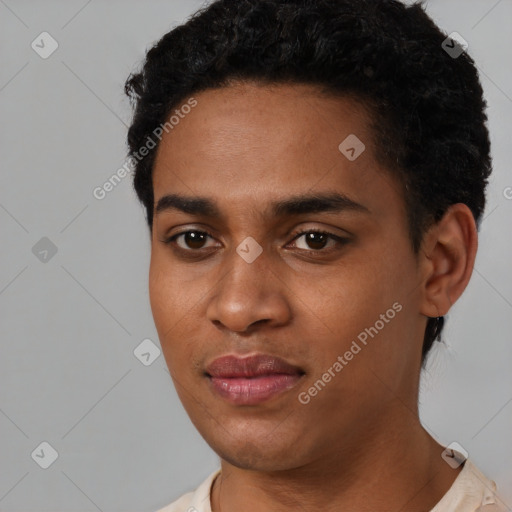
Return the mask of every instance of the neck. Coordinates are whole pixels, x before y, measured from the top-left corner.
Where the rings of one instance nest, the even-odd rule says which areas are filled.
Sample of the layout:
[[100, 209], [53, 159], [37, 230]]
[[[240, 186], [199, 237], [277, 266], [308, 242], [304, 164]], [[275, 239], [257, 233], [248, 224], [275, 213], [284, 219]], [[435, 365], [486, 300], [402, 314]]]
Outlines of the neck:
[[[379, 423], [379, 432], [367, 431], [364, 435], [350, 441], [350, 446], [332, 447], [329, 452], [300, 467], [273, 472], [241, 469], [225, 461], [221, 460], [221, 474], [216, 480], [211, 493], [212, 512], [233, 512], [241, 510], [245, 512], [284, 512], [300, 510], [322, 510], [326, 512], [345, 510], [355, 510], [359, 512], [400, 511], [429, 512], [447, 492], [462, 469], [453, 469], [440, 457], [443, 449], [423, 428], [418, 419], [409, 412], [393, 423], [386, 419]], [[386, 430], [382, 431], [382, 425], [387, 425]]]

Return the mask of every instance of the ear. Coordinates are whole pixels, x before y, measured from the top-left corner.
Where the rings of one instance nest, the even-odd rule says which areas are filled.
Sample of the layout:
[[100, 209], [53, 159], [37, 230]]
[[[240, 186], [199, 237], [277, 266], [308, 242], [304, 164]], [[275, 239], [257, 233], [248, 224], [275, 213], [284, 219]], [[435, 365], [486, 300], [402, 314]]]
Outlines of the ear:
[[441, 220], [429, 229], [423, 238], [422, 247], [420, 251], [420, 264], [422, 268], [421, 275], [423, 276], [422, 287], [421, 313], [428, 317], [437, 317], [445, 315], [463, 292], [467, 285], [471, 276], [474, 265], [478, 243], [477, 229], [473, 215], [468, 206], [460, 202], [449, 207]]

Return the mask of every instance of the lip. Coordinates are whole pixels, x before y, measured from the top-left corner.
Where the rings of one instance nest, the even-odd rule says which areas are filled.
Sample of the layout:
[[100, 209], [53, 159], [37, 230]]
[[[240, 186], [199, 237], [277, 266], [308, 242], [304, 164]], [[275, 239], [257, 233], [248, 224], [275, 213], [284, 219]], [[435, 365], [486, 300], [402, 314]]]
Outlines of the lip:
[[263, 354], [257, 354], [247, 357], [241, 357], [234, 355], [227, 355], [216, 359], [207, 366], [205, 373], [214, 391], [228, 401], [236, 405], [253, 405], [261, 403], [295, 386], [305, 373], [302, 369], [287, 362], [279, 357]]

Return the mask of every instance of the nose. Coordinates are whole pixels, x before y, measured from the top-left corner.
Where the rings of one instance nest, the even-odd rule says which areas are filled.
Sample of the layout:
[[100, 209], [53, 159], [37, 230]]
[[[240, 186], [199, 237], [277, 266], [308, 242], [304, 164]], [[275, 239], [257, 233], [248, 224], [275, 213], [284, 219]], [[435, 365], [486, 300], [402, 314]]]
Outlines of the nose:
[[248, 263], [234, 251], [232, 255], [226, 259], [223, 276], [215, 286], [207, 307], [207, 318], [218, 327], [239, 333], [252, 331], [257, 325], [280, 326], [286, 324], [291, 319], [291, 310], [287, 294], [288, 289], [282, 277], [278, 275], [277, 269], [272, 269], [270, 261], [263, 252], [254, 262]]

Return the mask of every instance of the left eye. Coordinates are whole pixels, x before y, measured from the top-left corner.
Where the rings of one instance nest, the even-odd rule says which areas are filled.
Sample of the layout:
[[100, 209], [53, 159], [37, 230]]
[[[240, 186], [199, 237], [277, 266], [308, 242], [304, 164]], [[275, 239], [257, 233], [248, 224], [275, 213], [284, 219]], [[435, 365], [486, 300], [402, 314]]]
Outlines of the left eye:
[[331, 233], [327, 232], [314, 230], [305, 231], [298, 233], [294, 239], [294, 241], [304, 237], [304, 242], [308, 247], [299, 247], [296, 243], [297, 248], [307, 250], [312, 249], [318, 251], [325, 249], [328, 241], [331, 240], [332, 244], [327, 249], [335, 247], [337, 243], [342, 244], [344, 241], [344, 239]]

